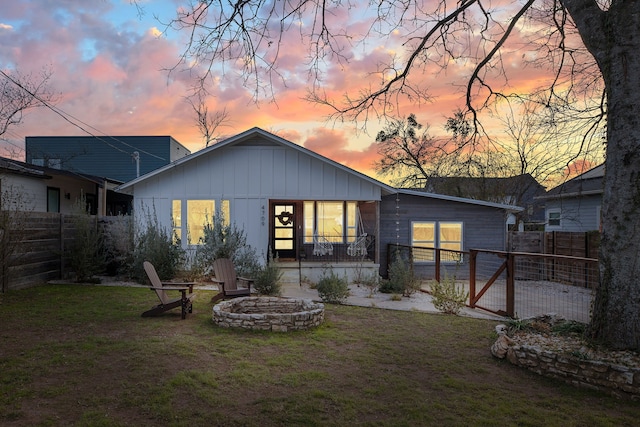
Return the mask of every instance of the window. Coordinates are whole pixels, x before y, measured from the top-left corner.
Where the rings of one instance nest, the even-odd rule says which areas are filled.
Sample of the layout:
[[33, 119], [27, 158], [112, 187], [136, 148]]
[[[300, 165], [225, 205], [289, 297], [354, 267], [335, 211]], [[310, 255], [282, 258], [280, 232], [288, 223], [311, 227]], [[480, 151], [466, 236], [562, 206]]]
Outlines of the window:
[[175, 244], [180, 244], [182, 237], [182, 200], [172, 200], [172, 217], [173, 235], [173, 239]]
[[[462, 251], [462, 223], [458, 222], [439, 222], [439, 243], [438, 247], [442, 249], [447, 249], [453, 251]], [[441, 252], [441, 258], [442, 262], [457, 262], [461, 261], [461, 254], [454, 252], [445, 252]]]
[[47, 164], [48, 167], [51, 168], [56, 169], [60, 169], [62, 168], [62, 164], [61, 159], [48, 159]]
[[[431, 248], [436, 247], [435, 234], [436, 222], [414, 222], [412, 225], [412, 246], [427, 247]], [[414, 261], [420, 262], [421, 261], [434, 261], [435, 257], [433, 250], [426, 250], [420, 249], [418, 250], [414, 250]]]
[[547, 214], [548, 215], [547, 219], [547, 223], [549, 228], [559, 228], [561, 225], [561, 212], [558, 208], [553, 210], [549, 210]]
[[[174, 236], [175, 241], [179, 242], [185, 239], [184, 233], [186, 230], [186, 240], [188, 245], [195, 245], [202, 244], [204, 237], [204, 230], [206, 225], [212, 225], [214, 216], [219, 211], [223, 216], [223, 220], [226, 224], [230, 217], [230, 204], [229, 200], [220, 200], [216, 210], [216, 200], [187, 200], [185, 205], [182, 200], [177, 199], [172, 201], [171, 214], [173, 224]], [[184, 204], [186, 207], [186, 216], [183, 210]]]
[[187, 241], [189, 245], [201, 244], [204, 237], [204, 229], [207, 224], [212, 224], [215, 210], [215, 200], [187, 200]]
[[330, 242], [337, 243], [351, 242], [355, 240], [357, 233], [357, 202], [329, 201], [305, 201], [303, 205], [304, 209], [304, 239], [305, 243], [312, 243], [314, 234], [321, 235]]
[[47, 187], [47, 212], [51, 212], [60, 213], [60, 189], [52, 187]]
[[[424, 221], [417, 221], [411, 223], [412, 242], [412, 246], [417, 247], [446, 249], [450, 250], [459, 251], [463, 251], [463, 226], [462, 222], [446, 222]], [[431, 262], [435, 261], [435, 251], [428, 249], [414, 249], [413, 256], [414, 262]], [[460, 255], [455, 253], [443, 252], [441, 258], [443, 262], [456, 262], [460, 261]]]

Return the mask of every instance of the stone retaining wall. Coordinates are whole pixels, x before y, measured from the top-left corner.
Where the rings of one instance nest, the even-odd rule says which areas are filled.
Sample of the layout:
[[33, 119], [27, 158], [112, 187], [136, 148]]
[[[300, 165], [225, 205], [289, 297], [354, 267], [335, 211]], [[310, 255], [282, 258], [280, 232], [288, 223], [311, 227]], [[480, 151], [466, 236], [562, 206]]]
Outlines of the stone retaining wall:
[[545, 351], [535, 346], [523, 345], [513, 345], [506, 350], [506, 357], [512, 364], [523, 367], [544, 376], [560, 379], [576, 386], [594, 389], [606, 392], [619, 397], [625, 397], [640, 401], [640, 368], [633, 368], [605, 363], [599, 361], [585, 360], [575, 357]]
[[256, 330], [291, 331], [308, 329], [320, 325], [324, 320], [324, 305], [307, 299], [296, 299], [276, 297], [242, 297], [218, 303], [214, 306], [212, 318], [215, 323], [222, 327], [233, 327]]

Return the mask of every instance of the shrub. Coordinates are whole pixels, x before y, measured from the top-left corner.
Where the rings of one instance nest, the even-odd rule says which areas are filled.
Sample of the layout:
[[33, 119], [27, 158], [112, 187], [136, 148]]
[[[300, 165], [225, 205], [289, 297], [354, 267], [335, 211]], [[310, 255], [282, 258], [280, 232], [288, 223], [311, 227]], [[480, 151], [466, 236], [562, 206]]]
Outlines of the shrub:
[[83, 195], [73, 206], [73, 213], [72, 220], [74, 227], [74, 239], [68, 254], [70, 266], [75, 273], [77, 282], [95, 282], [94, 276], [103, 271], [104, 265], [104, 258], [102, 250], [102, 242], [101, 233], [99, 233], [96, 219], [91, 217], [86, 211], [86, 200]]
[[328, 274], [323, 273], [323, 277], [318, 281], [317, 288], [318, 294], [324, 303], [342, 304], [349, 295], [349, 292], [347, 280], [338, 276], [331, 269]]
[[278, 265], [277, 260], [274, 259], [272, 254], [270, 251], [269, 257], [264, 266], [258, 267], [253, 275], [255, 282], [255, 288], [258, 293], [262, 295], [279, 296], [281, 292], [281, 286], [279, 282], [283, 273]]
[[401, 257], [396, 255], [394, 261], [389, 268], [389, 279], [383, 282], [380, 286], [380, 292], [387, 293], [401, 294], [408, 297], [420, 289], [420, 283], [414, 276], [412, 271]]
[[129, 274], [133, 261], [134, 251], [134, 230], [132, 216], [119, 215], [106, 218], [102, 224], [103, 244], [107, 275]]
[[364, 275], [360, 280], [360, 284], [367, 288], [369, 291], [369, 297], [372, 297], [376, 291], [380, 288], [381, 284], [380, 277], [378, 274], [372, 273], [369, 275]]
[[174, 278], [184, 263], [184, 252], [182, 248], [165, 227], [160, 226], [155, 213], [145, 212], [146, 221], [144, 226], [139, 225], [139, 229], [135, 239], [136, 245], [134, 252], [134, 260], [132, 270], [132, 276], [138, 280], [147, 281], [147, 277], [143, 267], [143, 262], [148, 261], [153, 264], [161, 280], [168, 280]]
[[211, 266], [206, 264], [201, 257], [197, 257], [197, 249], [190, 249], [185, 251], [184, 264], [183, 269], [177, 273], [181, 280], [192, 282], [206, 280], [206, 276], [210, 274]]
[[465, 305], [469, 294], [462, 286], [458, 287], [455, 282], [455, 276], [452, 277], [446, 276], [441, 282], [433, 281], [431, 284], [431, 291], [434, 307], [440, 311], [449, 314], [458, 314]]
[[200, 246], [196, 255], [198, 261], [208, 266], [212, 265], [214, 260], [220, 258], [228, 258], [232, 260], [235, 268], [238, 275], [249, 276], [260, 268], [257, 255], [254, 249], [246, 243], [246, 238], [244, 230], [238, 229], [235, 224], [226, 224], [223, 213], [219, 210], [213, 218], [213, 223], [207, 222], [204, 227], [204, 235]]

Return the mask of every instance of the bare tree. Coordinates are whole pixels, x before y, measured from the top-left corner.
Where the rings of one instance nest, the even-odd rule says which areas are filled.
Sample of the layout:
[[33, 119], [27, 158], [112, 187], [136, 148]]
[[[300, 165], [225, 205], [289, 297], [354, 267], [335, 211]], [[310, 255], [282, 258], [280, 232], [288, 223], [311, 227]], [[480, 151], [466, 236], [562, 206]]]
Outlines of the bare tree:
[[529, 174], [542, 184], [549, 188], [558, 184], [563, 180], [570, 177], [567, 171], [579, 159], [586, 169], [573, 171], [579, 174], [604, 161], [604, 129], [600, 129], [600, 138], [595, 138], [591, 144], [583, 144], [581, 134], [575, 130], [575, 122], [554, 119], [549, 108], [545, 106], [543, 101], [538, 97], [536, 99], [514, 98], [503, 104], [500, 112], [495, 114], [501, 125], [500, 134], [488, 140], [483, 149], [497, 154], [501, 159], [502, 169], [498, 169], [499, 173], [510, 175]]
[[0, 70], [0, 136], [5, 134], [10, 127], [17, 126], [22, 122], [25, 112], [30, 109], [43, 106], [54, 100], [54, 96], [50, 90], [49, 83], [52, 73], [47, 70], [43, 70], [38, 77], [31, 74], [23, 74], [18, 71], [11, 73], [6, 71]]
[[[402, 99], [409, 99], [415, 104], [429, 99], [428, 76], [455, 64], [463, 64], [466, 71], [463, 98], [465, 114], [472, 125], [470, 144], [486, 133], [479, 113], [496, 101], [509, 97], [510, 56], [525, 53], [530, 62], [549, 71], [549, 80], [539, 85], [547, 95], [545, 106], [581, 124], [579, 128], [582, 143], [587, 144], [598, 138], [606, 114], [606, 176], [603, 201], [603, 228], [601, 250], [601, 281], [596, 297], [590, 329], [591, 336], [615, 348], [640, 349], [640, 257], [640, 230], [637, 219], [640, 215], [640, 123], [636, 116], [640, 102], [640, 2], [628, 0], [523, 0], [495, 3], [488, 0], [443, 0], [420, 2], [390, 0], [375, 2], [295, 0], [291, 2], [256, 0], [231, 1], [207, 0], [181, 11], [172, 23], [173, 27], [190, 32], [191, 40], [184, 52], [184, 59], [204, 69], [203, 77], [217, 73], [218, 67], [240, 65], [242, 74], [256, 95], [273, 88], [276, 79], [287, 82], [277, 64], [283, 42], [291, 31], [309, 48], [308, 69], [312, 80], [309, 99], [332, 107], [337, 117], [366, 121], [373, 114], [387, 114]], [[331, 99], [322, 79], [326, 67], [346, 64], [350, 59], [345, 48], [370, 39], [374, 35], [394, 40], [402, 37], [404, 51], [373, 67], [370, 74], [380, 82], [336, 100]], [[349, 33], [338, 19], [355, 7], [368, 7], [372, 14], [369, 32], [362, 35]]]
[[225, 107], [220, 111], [210, 112], [207, 103], [207, 98], [205, 90], [198, 90], [191, 96], [187, 98], [187, 101], [191, 106], [195, 114], [195, 122], [204, 140], [206, 148], [220, 137], [218, 130], [228, 119], [228, 112]]
[[381, 158], [373, 164], [377, 172], [383, 176], [391, 177], [394, 185], [401, 187], [425, 188], [432, 178], [455, 175], [458, 163], [459, 153], [454, 142], [448, 139], [440, 139], [429, 135], [428, 128], [419, 123], [414, 114], [410, 114], [406, 120], [391, 119], [389, 124], [377, 134], [376, 141], [377, 151]]

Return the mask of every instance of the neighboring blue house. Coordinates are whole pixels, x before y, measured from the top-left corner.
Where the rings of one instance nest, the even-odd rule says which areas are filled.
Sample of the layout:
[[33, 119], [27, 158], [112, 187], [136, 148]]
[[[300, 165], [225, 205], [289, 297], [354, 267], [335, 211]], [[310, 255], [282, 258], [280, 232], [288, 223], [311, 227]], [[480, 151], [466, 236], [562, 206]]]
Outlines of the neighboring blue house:
[[126, 182], [173, 162], [190, 154], [189, 150], [170, 136], [27, 136], [25, 141], [26, 149], [26, 162], [30, 164], [86, 174], [106, 177], [112, 180]]
[[602, 164], [548, 191], [546, 195], [539, 197], [546, 202], [546, 218], [545, 231], [585, 232], [600, 230], [601, 220], [601, 208], [605, 168]]

